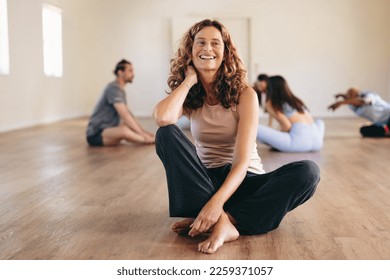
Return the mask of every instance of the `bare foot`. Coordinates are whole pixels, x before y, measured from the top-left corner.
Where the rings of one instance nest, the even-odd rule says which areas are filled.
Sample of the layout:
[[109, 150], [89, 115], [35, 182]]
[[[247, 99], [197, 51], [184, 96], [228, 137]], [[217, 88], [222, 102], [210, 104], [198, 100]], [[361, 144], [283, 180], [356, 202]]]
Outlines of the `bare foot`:
[[183, 220], [175, 223], [171, 226], [171, 229], [176, 233], [180, 234], [184, 233], [188, 233], [191, 229], [190, 226], [194, 221], [194, 219], [192, 218], [187, 218]]
[[198, 244], [198, 250], [204, 253], [212, 254], [213, 253], [226, 242], [233, 241], [239, 237], [239, 233], [235, 227], [231, 222], [228, 217], [226, 213], [222, 213], [218, 221], [215, 225], [208, 239]]

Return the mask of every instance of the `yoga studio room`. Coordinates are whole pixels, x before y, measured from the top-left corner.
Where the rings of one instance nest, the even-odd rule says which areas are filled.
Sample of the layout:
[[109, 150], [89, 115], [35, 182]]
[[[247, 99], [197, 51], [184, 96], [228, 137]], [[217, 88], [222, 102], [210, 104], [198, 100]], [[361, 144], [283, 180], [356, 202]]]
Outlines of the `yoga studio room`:
[[227, 261], [231, 260], [298, 261], [389, 261], [390, 252], [390, 0], [197, 0], [0, 0], [0, 264], [5, 266], [17, 260], [90, 260], [143, 261], [164, 260]]

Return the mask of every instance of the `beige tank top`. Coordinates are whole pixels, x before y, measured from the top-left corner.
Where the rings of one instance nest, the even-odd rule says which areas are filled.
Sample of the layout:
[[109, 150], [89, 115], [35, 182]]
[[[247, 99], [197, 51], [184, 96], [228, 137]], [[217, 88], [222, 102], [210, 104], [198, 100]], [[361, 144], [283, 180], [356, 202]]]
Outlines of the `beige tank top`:
[[[195, 140], [195, 144], [198, 156], [207, 168], [213, 168], [222, 166], [232, 162], [238, 125], [238, 114], [235, 105], [228, 109], [224, 108], [221, 104], [213, 105], [208, 105], [205, 101], [203, 107], [196, 110], [191, 111], [190, 115], [191, 127], [191, 132]], [[248, 171], [259, 174], [265, 173], [261, 160], [257, 152], [257, 145], [255, 142], [251, 155]]]

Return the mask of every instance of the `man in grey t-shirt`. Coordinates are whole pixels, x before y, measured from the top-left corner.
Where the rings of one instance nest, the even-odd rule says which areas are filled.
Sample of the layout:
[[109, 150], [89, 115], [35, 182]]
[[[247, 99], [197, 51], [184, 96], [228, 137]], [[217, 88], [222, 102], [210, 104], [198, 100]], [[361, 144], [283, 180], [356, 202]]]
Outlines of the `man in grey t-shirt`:
[[98, 102], [89, 121], [87, 129], [87, 142], [92, 146], [109, 146], [118, 145], [122, 139], [129, 142], [151, 144], [155, 142], [155, 138], [154, 134], [143, 129], [129, 110], [127, 106], [126, 93], [124, 89], [126, 84], [132, 82], [134, 75], [134, 70], [132, 64], [126, 60], [121, 60], [116, 66], [114, 72], [116, 76], [116, 80], [108, 84]]

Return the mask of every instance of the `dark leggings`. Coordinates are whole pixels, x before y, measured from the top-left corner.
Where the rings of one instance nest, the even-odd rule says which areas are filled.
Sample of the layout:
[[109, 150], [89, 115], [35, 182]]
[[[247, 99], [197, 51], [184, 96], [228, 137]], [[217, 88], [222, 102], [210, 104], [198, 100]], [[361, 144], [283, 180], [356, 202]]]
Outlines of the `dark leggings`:
[[[306, 160], [287, 164], [271, 172], [264, 174], [256, 174], [249, 172], [237, 190], [224, 205], [224, 210], [230, 214], [237, 222], [236, 226], [240, 233], [249, 235], [265, 233], [277, 228], [286, 214], [309, 199], [314, 193], [320, 178], [320, 172], [318, 166], [312, 161]], [[206, 168], [197, 155], [195, 147], [176, 125], [169, 125], [158, 129], [156, 136], [156, 152], [165, 166], [169, 196], [169, 209], [171, 217], [188, 217], [195, 218], [203, 207], [215, 193], [223, 183], [231, 168], [231, 164], [216, 168]]]
[[366, 126], [362, 126], [360, 129], [360, 132], [363, 137], [383, 137], [386, 135], [386, 131], [383, 125], [377, 125], [373, 124], [373, 125]]

